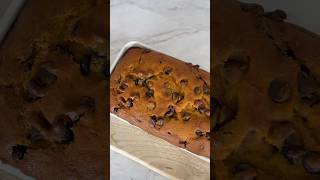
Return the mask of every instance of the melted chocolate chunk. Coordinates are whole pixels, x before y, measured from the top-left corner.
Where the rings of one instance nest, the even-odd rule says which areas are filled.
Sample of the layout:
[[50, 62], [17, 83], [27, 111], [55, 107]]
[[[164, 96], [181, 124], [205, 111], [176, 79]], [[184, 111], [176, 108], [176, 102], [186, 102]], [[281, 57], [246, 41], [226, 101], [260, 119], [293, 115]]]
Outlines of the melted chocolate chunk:
[[146, 96], [149, 97], [153, 97], [154, 95], [154, 90], [150, 89], [148, 89], [146, 93]]
[[303, 147], [301, 146], [292, 146], [294, 145], [289, 146], [287, 145], [282, 147], [282, 153], [285, 158], [292, 164], [296, 164], [297, 165], [302, 163], [302, 158], [305, 153], [305, 151]]
[[203, 90], [204, 94], [209, 95], [210, 95], [210, 87], [209, 89], [208, 85], [204, 84], [203, 86]]
[[167, 112], [165, 113], [165, 117], [172, 117], [176, 114], [174, 106], [170, 105], [168, 108]]
[[289, 101], [291, 97], [292, 92], [290, 84], [287, 81], [279, 79], [275, 79], [270, 83], [268, 91], [269, 96], [273, 102], [278, 103], [283, 103]]
[[172, 73], [173, 69], [170, 67], [165, 67], [164, 70], [163, 70], [166, 75], [170, 75]]
[[27, 87], [24, 91], [24, 95], [23, 93], [24, 99], [28, 102], [33, 102], [38, 100], [42, 98], [43, 96], [44, 98], [44, 94], [39, 93], [37, 90], [32, 87], [28, 86], [30, 87]]
[[182, 87], [186, 87], [188, 84], [188, 80], [186, 79], [182, 79], [181, 81], [180, 79], [180, 84]]
[[183, 140], [179, 140], [179, 144], [183, 144], [185, 148], [187, 145], [187, 141]]
[[183, 100], [184, 99], [184, 95], [177, 92], [174, 92], [172, 95], [172, 99], [176, 101], [176, 105], [177, 104]]
[[123, 81], [119, 87], [119, 89], [123, 91], [127, 89], [128, 87], [129, 86], [125, 83]]
[[18, 144], [12, 147], [12, 158], [16, 160], [20, 160], [24, 158], [24, 156], [27, 152], [27, 146]]
[[298, 74], [298, 90], [300, 94], [302, 102], [303, 102], [312, 106], [316, 104], [320, 103], [320, 97], [319, 93], [320, 85], [316, 78], [310, 74], [310, 70], [306, 67], [305, 66], [301, 66], [301, 70]]
[[186, 111], [182, 112], [182, 116], [181, 114], [182, 118], [182, 120], [185, 121], [189, 121], [191, 118], [191, 114], [188, 112], [184, 112]]
[[205, 135], [208, 140], [212, 139], [211, 138], [211, 136], [210, 132], [206, 132], [206, 134]]
[[36, 85], [40, 87], [47, 87], [55, 83], [57, 79], [57, 76], [46, 69], [47, 68], [42, 67], [40, 68], [39, 68], [32, 80], [32, 82]]
[[308, 172], [310, 174], [316, 175], [320, 175], [320, 153], [318, 152], [309, 152], [304, 156], [303, 161], [303, 166], [306, 172]]
[[157, 117], [154, 115], [152, 116], [151, 116], [149, 121], [152, 126], [155, 127], [157, 121]]
[[198, 128], [195, 132], [196, 136], [198, 137], [202, 137], [203, 136], [203, 132], [200, 130]]
[[54, 139], [57, 143], [62, 144], [69, 144], [74, 141], [74, 134], [72, 130], [70, 128], [68, 124], [69, 123], [61, 122], [57, 122], [55, 125], [54, 123], [53, 130]]
[[133, 99], [129, 98], [128, 99], [126, 102], [126, 107], [130, 108], [131, 107], [133, 106]]
[[33, 127], [29, 130], [29, 131], [27, 135], [27, 137], [31, 142], [35, 142], [39, 141], [43, 139], [43, 136], [39, 130]]

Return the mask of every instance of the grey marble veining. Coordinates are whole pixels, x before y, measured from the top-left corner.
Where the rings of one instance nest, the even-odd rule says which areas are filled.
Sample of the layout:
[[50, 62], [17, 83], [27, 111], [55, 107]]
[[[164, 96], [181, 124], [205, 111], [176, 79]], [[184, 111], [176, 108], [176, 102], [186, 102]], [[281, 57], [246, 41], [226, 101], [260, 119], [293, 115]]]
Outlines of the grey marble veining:
[[131, 0], [111, 0], [111, 7], [111, 63], [113, 62], [121, 47], [126, 43], [133, 40], [142, 42], [162, 52], [184, 60], [198, 64], [204, 69], [209, 70], [210, 63], [209, 59], [210, 55], [209, 51], [210, 47], [210, 17], [209, 0]]
[[[111, 60], [112, 64], [121, 48], [129, 41], [139, 41], [152, 47], [162, 52], [177, 58], [200, 65], [204, 69], [209, 71], [210, 63], [209, 59], [210, 55], [209, 48], [210, 50], [210, 0], [111, 0], [110, 44]], [[138, 180], [142, 179], [151, 180], [162, 180], [166, 178], [125, 157], [118, 153], [111, 151], [110, 155], [111, 157], [111, 179], [116, 180]]]

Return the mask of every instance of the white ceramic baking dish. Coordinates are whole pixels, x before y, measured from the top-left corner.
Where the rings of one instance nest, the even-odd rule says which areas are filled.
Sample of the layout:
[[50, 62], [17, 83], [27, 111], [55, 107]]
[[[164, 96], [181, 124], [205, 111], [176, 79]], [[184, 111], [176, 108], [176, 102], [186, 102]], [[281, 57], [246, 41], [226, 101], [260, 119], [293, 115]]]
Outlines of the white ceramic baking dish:
[[[119, 61], [126, 52], [128, 50], [131, 48], [135, 47], [146, 48], [154, 51], [161, 52], [157, 50], [156, 49], [142, 43], [137, 41], [130, 41], [122, 47], [122, 48], [116, 57], [115, 61], [113, 63], [110, 67], [110, 75], [111, 75], [114, 69]], [[191, 154], [192, 155], [197, 157], [207, 162], [210, 162], [210, 159], [206, 157], [202, 156], [200, 156], [189, 151], [185, 149], [181, 148], [179, 148]], [[130, 124], [129, 122], [119, 117], [112, 113], [110, 113], [110, 117], [111, 116], [117, 119], [126, 123]], [[136, 126], [134, 126], [140, 129], [142, 129]]]

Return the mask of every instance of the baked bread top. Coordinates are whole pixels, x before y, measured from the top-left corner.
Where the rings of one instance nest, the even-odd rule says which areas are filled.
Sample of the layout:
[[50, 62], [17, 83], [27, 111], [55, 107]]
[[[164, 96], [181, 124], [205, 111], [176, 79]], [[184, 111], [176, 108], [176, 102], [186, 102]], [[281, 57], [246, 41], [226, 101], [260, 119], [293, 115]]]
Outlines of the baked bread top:
[[112, 73], [110, 81], [110, 99], [111, 97], [110, 111], [120, 117], [156, 136], [163, 138], [171, 143], [187, 149], [196, 154], [209, 157], [210, 153], [210, 88], [209, 73], [202, 70], [199, 66], [184, 62], [158, 52], [143, 48], [130, 48], [123, 56], [118, 63]]
[[280, 10], [276, 10], [272, 12], [265, 12], [260, 5], [242, 3], [232, 0], [215, 0], [213, 6], [213, 43], [212, 47], [214, 83], [214, 98], [213, 102], [215, 122], [214, 127], [214, 144], [216, 163], [215, 161], [217, 179], [231, 179], [235, 178], [244, 179], [316, 179], [320, 177], [315, 175], [320, 173], [320, 135], [317, 131], [320, 127], [320, 122], [318, 118], [320, 114], [320, 40], [319, 36], [285, 21], [286, 13]]
[[28, 0], [25, 5], [17, 20], [1, 46], [0, 51], [0, 112], [3, 116], [0, 120], [1, 127], [0, 134], [0, 161], [18, 167], [24, 173], [37, 179], [105, 179], [109, 173], [108, 165], [107, 152], [109, 148], [106, 139], [108, 126], [106, 109], [108, 101], [106, 91], [106, 68], [109, 62], [108, 45], [108, 5], [105, 1], [87, 0], [59, 0], [55, 1], [43, 0]]

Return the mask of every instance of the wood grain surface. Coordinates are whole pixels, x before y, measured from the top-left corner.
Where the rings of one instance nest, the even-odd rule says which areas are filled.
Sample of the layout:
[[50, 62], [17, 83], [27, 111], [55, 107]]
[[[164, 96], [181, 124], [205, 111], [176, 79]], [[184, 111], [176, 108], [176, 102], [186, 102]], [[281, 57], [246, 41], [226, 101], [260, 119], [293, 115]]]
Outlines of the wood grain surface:
[[210, 180], [210, 164], [209, 162], [194, 155], [159, 138], [151, 135], [141, 129], [120, 120], [116, 117], [110, 115], [110, 148], [153, 170], [158, 173], [170, 179], [177, 179], [190, 180], [188, 179], [206, 180]]

